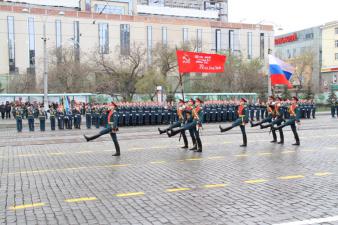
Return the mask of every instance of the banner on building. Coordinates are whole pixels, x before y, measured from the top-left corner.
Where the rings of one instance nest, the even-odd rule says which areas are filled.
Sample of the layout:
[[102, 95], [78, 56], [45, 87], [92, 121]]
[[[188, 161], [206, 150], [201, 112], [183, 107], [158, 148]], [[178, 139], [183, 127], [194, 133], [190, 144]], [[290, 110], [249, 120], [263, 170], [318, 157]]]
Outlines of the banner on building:
[[179, 73], [187, 73], [191, 72], [206, 73], [219, 73], [224, 72], [224, 65], [226, 61], [226, 56], [224, 55], [215, 54], [211, 54], [195, 52], [187, 52], [179, 50], [177, 51], [176, 51], [178, 63], [179, 71]]

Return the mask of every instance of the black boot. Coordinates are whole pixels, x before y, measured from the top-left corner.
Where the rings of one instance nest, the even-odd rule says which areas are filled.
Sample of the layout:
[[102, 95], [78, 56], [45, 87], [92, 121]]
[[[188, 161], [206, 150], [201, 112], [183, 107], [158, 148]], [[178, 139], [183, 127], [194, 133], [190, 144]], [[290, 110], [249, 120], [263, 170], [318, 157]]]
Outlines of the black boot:
[[174, 136], [181, 132], [181, 129], [177, 129], [179, 130], [167, 130], [167, 132], [166, 132], [169, 138], [170, 137]]
[[202, 152], [202, 143], [200, 139], [197, 139], [197, 150], [196, 148], [195, 152]]
[[190, 149], [189, 150], [193, 151], [197, 150], [197, 145], [196, 144]]
[[180, 148], [184, 149], [188, 149], [188, 145], [185, 145]]
[[232, 127], [222, 128], [221, 125], [219, 126], [221, 133], [228, 131], [232, 129]]
[[91, 137], [87, 137], [85, 134], [84, 137], [85, 138], [87, 142], [91, 141], [101, 136], [102, 135], [98, 134]]
[[270, 142], [271, 143], [276, 143], [278, 141], [275, 139]]
[[242, 147], [247, 147], [247, 137], [245, 133], [243, 136], [243, 144], [239, 146]]
[[261, 124], [260, 127], [260, 129], [264, 129], [269, 127], [273, 127], [272, 124], [264, 125]]
[[159, 128], [158, 127], [159, 134], [162, 134], [167, 132], [167, 128], [166, 130], [162, 130]]
[[114, 143], [116, 151], [116, 153], [111, 156], [120, 156], [120, 148], [118, 143]]

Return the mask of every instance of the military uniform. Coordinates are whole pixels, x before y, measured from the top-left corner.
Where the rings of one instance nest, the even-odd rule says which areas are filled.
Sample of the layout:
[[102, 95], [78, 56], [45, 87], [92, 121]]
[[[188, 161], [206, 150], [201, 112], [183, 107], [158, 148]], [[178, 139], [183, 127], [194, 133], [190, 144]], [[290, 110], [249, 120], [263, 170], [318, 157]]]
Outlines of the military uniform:
[[[203, 102], [201, 100], [197, 98], [196, 101], [196, 105], [192, 106], [191, 113], [192, 118], [187, 120], [189, 121], [182, 127], [176, 130], [172, 130], [168, 132], [168, 136], [171, 137], [177, 135], [177, 134], [183, 132], [181, 131], [189, 130], [190, 133], [196, 144], [191, 150], [193, 150], [197, 152], [202, 152], [202, 143], [200, 138], [199, 131], [200, 127], [202, 127], [203, 117], [203, 109], [201, 105], [199, 105]], [[190, 102], [194, 102], [195, 103], [192, 99]]]
[[23, 129], [22, 124], [22, 113], [21, 109], [17, 108], [16, 107], [15, 112], [16, 124], [17, 130], [18, 132], [22, 132], [22, 127]]
[[[158, 129], [160, 134], [162, 134], [170, 131], [175, 128], [181, 127], [183, 126], [185, 122], [184, 109], [184, 103], [186, 103], [182, 100], [179, 101], [179, 105], [177, 108], [178, 121], [172, 123], [172, 125], [167, 128], [168, 129], [162, 130], [159, 128]], [[185, 130], [182, 130], [181, 133], [181, 137], [182, 137], [184, 142], [184, 146], [181, 148], [188, 148], [188, 141], [185, 132]]]
[[242, 97], [240, 105], [239, 104], [237, 112], [238, 118], [239, 119], [236, 119], [232, 125], [232, 126], [225, 128], [221, 128], [223, 127], [219, 126], [222, 133], [230, 130], [234, 128], [235, 127], [240, 126], [241, 131], [243, 139], [243, 145], [242, 143], [241, 147], [246, 147], [247, 145], [247, 137], [245, 129], [245, 125], [249, 120], [249, 113], [247, 108], [245, 104], [248, 101]]
[[45, 124], [46, 116], [43, 108], [42, 107], [39, 111], [39, 115], [40, 127], [40, 131], [45, 131]]
[[50, 120], [51, 130], [54, 131], [55, 131], [56, 116], [56, 112], [54, 108], [52, 106], [50, 109]]
[[88, 142], [93, 140], [101, 136], [109, 133], [114, 143], [116, 152], [113, 156], [119, 156], [120, 154], [120, 147], [118, 142], [116, 133], [118, 130], [118, 112], [117, 107], [115, 103], [111, 103], [114, 108], [109, 111], [108, 118], [108, 123], [107, 127], [100, 131], [99, 134], [95, 135], [91, 137], [84, 136], [87, 141]]
[[28, 123], [29, 127], [29, 131], [33, 132], [35, 128], [34, 125], [34, 121], [33, 108], [31, 107], [29, 107], [27, 113]]
[[297, 104], [298, 100], [298, 98], [297, 97], [293, 97], [293, 103], [288, 107], [288, 111], [290, 115], [290, 119], [282, 124], [276, 127], [272, 127], [274, 130], [281, 129], [287, 126], [291, 126], [292, 131], [294, 135], [294, 137], [296, 141], [297, 142], [292, 145], [300, 145], [300, 140], [297, 132], [296, 123], [299, 123], [300, 121], [300, 112]]
[[89, 106], [86, 110], [86, 125], [87, 129], [90, 129], [92, 124], [92, 112], [90, 107]]

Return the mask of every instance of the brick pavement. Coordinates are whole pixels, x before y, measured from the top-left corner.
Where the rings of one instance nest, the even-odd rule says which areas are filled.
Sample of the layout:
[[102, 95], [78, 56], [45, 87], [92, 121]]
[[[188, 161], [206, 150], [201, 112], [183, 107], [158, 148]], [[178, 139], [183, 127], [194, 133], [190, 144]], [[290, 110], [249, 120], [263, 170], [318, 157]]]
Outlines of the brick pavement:
[[[201, 134], [205, 152], [201, 154], [179, 149], [178, 137], [170, 139], [163, 135], [159, 136], [155, 127], [122, 128], [118, 136], [121, 145], [122, 157], [112, 159], [111, 154], [114, 150], [113, 144], [107, 136], [90, 143], [85, 143], [82, 137], [83, 133], [93, 133], [98, 130], [79, 130], [36, 133], [25, 132], [18, 135], [13, 129], [0, 130], [0, 206], [0, 223], [5, 224], [203, 224], [272, 224], [338, 215], [337, 209], [338, 203], [337, 181], [338, 173], [338, 122], [325, 116], [319, 116], [317, 120], [304, 120], [300, 131], [301, 147], [290, 146], [294, 141], [289, 127], [285, 132], [286, 142], [284, 146], [269, 143], [271, 135], [256, 128], [248, 128], [249, 148], [240, 149], [241, 137], [237, 128], [227, 134], [220, 134], [216, 125], [207, 125]], [[338, 224], [333, 222], [325, 224]]]

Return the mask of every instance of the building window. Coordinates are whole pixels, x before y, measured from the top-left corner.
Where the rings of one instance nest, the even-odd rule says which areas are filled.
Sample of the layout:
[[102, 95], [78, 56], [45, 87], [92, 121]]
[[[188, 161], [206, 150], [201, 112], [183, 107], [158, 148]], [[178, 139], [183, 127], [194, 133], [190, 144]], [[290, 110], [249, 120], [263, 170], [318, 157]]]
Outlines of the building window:
[[90, 12], [91, 10], [91, 0], [85, 0], [85, 11]]
[[162, 45], [165, 47], [167, 47], [168, 42], [167, 37], [167, 27], [163, 27], [161, 28], [162, 30]]
[[287, 58], [290, 59], [291, 57], [291, 53], [290, 49], [287, 49]]
[[31, 69], [33, 69], [35, 66], [35, 33], [34, 22], [34, 18], [30, 17], [29, 19], [28, 17], [28, 26], [29, 44], [29, 64]]
[[202, 42], [203, 44], [202, 39], [202, 33], [203, 33], [202, 29], [197, 29], [196, 40], [197, 38], [197, 47], [196, 45], [197, 49], [196, 48], [197, 52], [202, 52]]
[[260, 58], [263, 59], [265, 58], [265, 37], [264, 33], [261, 33], [260, 36]]
[[294, 48], [293, 51], [293, 57], [296, 57], [297, 49]]
[[313, 33], [309, 33], [305, 35], [305, 39], [313, 39], [314, 38], [314, 34]]
[[80, 32], [79, 21], [74, 21], [73, 26], [74, 31], [73, 32], [74, 51], [75, 60], [78, 61], [80, 60]]
[[216, 53], [221, 51], [221, 31], [220, 29], [216, 29], [215, 32], [215, 51]]
[[120, 49], [121, 55], [129, 55], [130, 53], [130, 25], [128, 24], [121, 24], [120, 27]]
[[96, 6], [95, 4], [95, 11], [96, 13], [113, 14], [124, 15], [125, 13], [125, 8], [121, 6], [105, 5], [101, 4], [97, 4]]
[[188, 28], [183, 28], [182, 32], [183, 34], [183, 44], [186, 44], [187, 43], [189, 39], [188, 38]]
[[338, 36], [338, 28], [335, 28], [335, 34], [337, 34]]
[[335, 53], [335, 60], [338, 60], [338, 53]]
[[229, 30], [229, 50], [231, 54], [234, 50], [234, 30]]
[[108, 54], [109, 52], [109, 38], [108, 23], [100, 23], [98, 24], [99, 32], [99, 53], [102, 54]]
[[252, 32], [248, 32], [247, 35], [247, 43], [248, 59], [252, 59], [252, 49], [253, 51], [252, 46]]
[[152, 26], [147, 26], [147, 61], [148, 65], [151, 65], [152, 61]]
[[335, 40], [335, 47], [338, 48], [338, 40]]
[[9, 71], [10, 73], [16, 71], [15, 62], [15, 42], [14, 25], [14, 18], [13, 16], [9, 16], [7, 17], [8, 35], [8, 42], [9, 60]]

